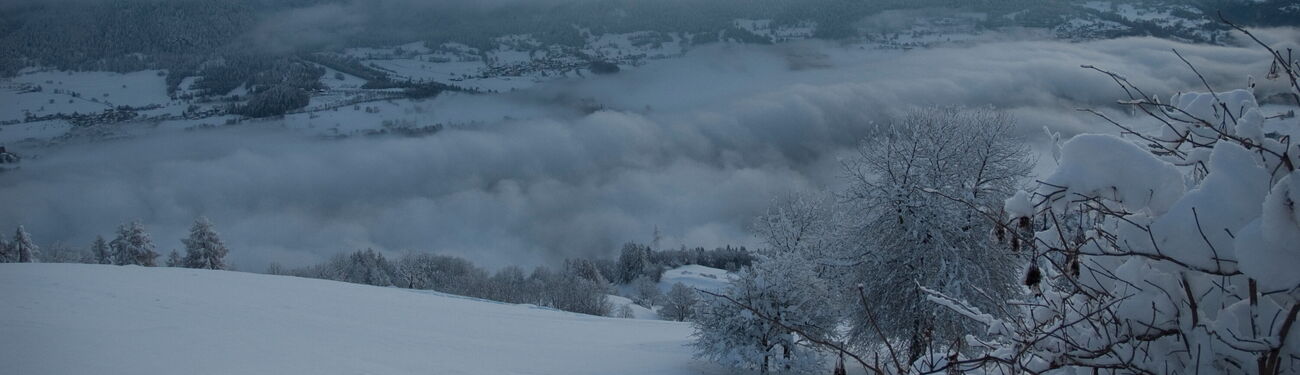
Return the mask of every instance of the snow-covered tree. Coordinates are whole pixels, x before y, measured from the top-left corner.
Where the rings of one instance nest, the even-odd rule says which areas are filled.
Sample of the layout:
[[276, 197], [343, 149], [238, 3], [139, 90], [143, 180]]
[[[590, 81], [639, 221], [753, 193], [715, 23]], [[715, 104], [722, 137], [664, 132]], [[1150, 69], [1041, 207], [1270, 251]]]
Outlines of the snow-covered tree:
[[395, 263], [396, 285], [416, 289], [430, 289], [452, 294], [485, 297], [487, 290], [481, 286], [486, 283], [488, 275], [484, 270], [480, 269], [467, 260], [451, 256], [422, 253], [412, 253], [404, 256]]
[[[1061, 145], [1060, 165], [1032, 193], [1033, 203], [1025, 204], [1026, 193], [1006, 203], [1007, 216], [994, 218], [1008, 228], [1029, 222], [1030, 233], [1008, 230], [1023, 241], [1034, 259], [1025, 281], [1035, 294], [995, 307], [1007, 313], [995, 315], [940, 291], [928, 291], [931, 300], [973, 319], [992, 337], [987, 339], [968, 338], [965, 344], [979, 352], [969, 356], [946, 354], [926, 366], [933, 370], [993, 373], [1284, 374], [1300, 373], [1300, 325], [1296, 324], [1300, 303], [1300, 169], [1300, 148], [1289, 140], [1288, 131], [1268, 131], [1278, 119], [1259, 107], [1251, 88], [1218, 93], [1202, 81], [1207, 91], [1177, 94], [1165, 102], [1149, 95], [1120, 75], [1088, 66], [1107, 75], [1131, 95], [1124, 102], [1162, 125], [1158, 131], [1141, 131], [1112, 120], [1130, 136], [1078, 135]], [[1300, 64], [1260, 43], [1273, 54], [1275, 69], [1287, 74], [1292, 91], [1300, 93], [1296, 80]]]
[[599, 277], [599, 273], [595, 273], [596, 280], [591, 279], [594, 267], [589, 267], [591, 262], [584, 262], [580, 260], [571, 260], [566, 262], [566, 270], [558, 275], [553, 275], [543, 280], [542, 301], [544, 305], [567, 311], [600, 316], [607, 316], [612, 308], [606, 297], [610, 290], [608, 283]]
[[286, 270], [284, 266], [277, 262], [271, 262], [266, 269], [265, 273], [271, 275], [288, 275], [290, 274], [288, 270]]
[[659, 311], [660, 316], [667, 320], [684, 321], [690, 319], [693, 315], [693, 311], [699, 298], [695, 290], [681, 283], [674, 283], [670, 290], [665, 296], [663, 305]]
[[25, 230], [21, 225], [16, 228], [16, 233], [13, 240], [9, 246], [10, 250], [9, 253], [13, 260], [20, 263], [29, 263], [36, 262], [39, 254], [39, 247], [34, 243], [29, 234]]
[[94, 263], [93, 256], [83, 249], [68, 246], [60, 242], [55, 242], [46, 249], [42, 251], [41, 261], [51, 263]]
[[166, 267], [182, 267], [185, 263], [177, 250], [171, 250], [165, 262]]
[[[767, 247], [756, 254], [761, 261], [736, 281], [726, 295], [746, 292], [743, 288], [763, 279], [765, 296], [801, 299], [816, 295], [824, 306], [794, 310], [823, 319], [815, 328], [784, 325], [754, 300], [721, 297], [707, 291], [696, 318], [703, 356], [735, 364], [759, 357], [735, 354], [753, 353], [752, 340], [729, 340], [724, 337], [748, 329], [762, 330], [777, 327], [792, 332], [799, 330], [809, 346], [852, 357], [859, 365], [880, 371], [856, 352], [886, 351], [896, 371], [905, 371], [905, 364], [927, 353], [934, 342], [948, 343], [970, 330], [962, 316], [926, 300], [926, 287], [964, 296], [995, 296], [1001, 300], [1016, 295], [1017, 259], [1006, 245], [986, 241], [997, 226], [972, 206], [949, 200], [933, 193], [948, 194], [991, 205], [1003, 203], [1030, 170], [1029, 150], [1013, 132], [1014, 123], [1006, 114], [986, 108], [927, 108], [914, 110], [862, 144], [858, 156], [844, 163], [849, 188], [837, 195], [798, 195], [778, 203], [757, 219], [752, 229]], [[742, 311], [748, 314], [725, 322], [717, 317]], [[847, 323], [847, 337], [830, 328], [841, 323]]]
[[565, 260], [565, 273], [574, 275], [602, 286], [608, 286], [609, 283], [600, 272], [598, 267], [591, 260], [579, 258]]
[[627, 243], [622, 247], [617, 263], [618, 282], [625, 284], [630, 283], [640, 277], [649, 275], [647, 271], [652, 269], [650, 258], [651, 248], [633, 243]]
[[116, 238], [109, 243], [113, 256], [113, 264], [122, 265], [156, 266], [156, 259], [159, 255], [154, 249], [152, 241], [149, 235], [145, 230], [141, 222], [135, 221], [121, 225], [118, 230]]
[[510, 303], [524, 303], [528, 302], [528, 295], [526, 275], [523, 269], [517, 266], [508, 266], [499, 270], [490, 278], [487, 298], [498, 301]]
[[795, 255], [763, 259], [750, 268], [742, 270], [723, 293], [703, 292], [704, 296], [694, 312], [695, 339], [693, 343], [697, 357], [709, 359], [726, 365], [768, 373], [773, 372], [806, 373], [819, 370], [822, 364], [821, 355], [816, 349], [820, 342], [834, 338], [839, 315], [832, 304], [832, 297], [822, 279], [818, 278], [812, 265]]
[[772, 256], [774, 254], [796, 255], [817, 266], [819, 276], [826, 278], [833, 282], [851, 282], [852, 280], [834, 277], [833, 268], [838, 265], [837, 258], [843, 256], [854, 237], [853, 228], [847, 227], [846, 213], [833, 195], [827, 194], [797, 194], [778, 201], [771, 205], [766, 213], [756, 218], [751, 230], [766, 245], [766, 249], [759, 251], [760, 255]]
[[97, 236], [95, 241], [91, 244], [91, 254], [95, 263], [102, 264], [113, 264], [113, 254], [107, 241], [101, 236]]
[[372, 249], [366, 249], [347, 254], [340, 254], [331, 259], [320, 271], [322, 278], [353, 283], [381, 286], [389, 286], [394, 285], [394, 276], [397, 272], [394, 266], [380, 253]]
[[0, 234], [0, 263], [6, 263], [13, 262], [12, 258], [17, 258], [10, 255], [10, 244], [6, 239], [3, 234]]
[[656, 283], [646, 277], [642, 276], [632, 282], [632, 287], [633, 299], [636, 304], [649, 308], [659, 303], [663, 296]]
[[187, 250], [181, 265], [187, 268], [210, 269], [220, 270], [226, 268], [224, 258], [229, 252], [213, 228], [213, 224], [205, 217], [199, 217], [192, 226], [188, 238], [181, 240]]
[[970, 206], [946, 199], [934, 193], [958, 196], [982, 206], [995, 206], [1009, 197], [1031, 170], [1030, 152], [1023, 140], [1014, 135], [1014, 120], [1005, 113], [988, 108], [943, 107], [915, 109], [860, 144], [858, 155], [843, 164], [850, 183], [841, 196], [846, 203], [847, 245], [828, 263], [844, 266], [847, 284], [862, 285], [867, 303], [849, 303], [852, 308], [850, 339], [861, 346], [880, 345], [899, 339], [907, 344], [902, 350], [911, 361], [930, 349], [931, 342], [947, 342], [971, 332], [963, 318], [925, 300], [922, 288], [930, 288], [967, 299], [987, 294], [1000, 301], [1016, 295], [1016, 259], [1006, 246], [986, 240], [996, 226]]
[[614, 313], [614, 317], [626, 319], [635, 319], [635, 314], [630, 304], [624, 304], [619, 306], [617, 310]]

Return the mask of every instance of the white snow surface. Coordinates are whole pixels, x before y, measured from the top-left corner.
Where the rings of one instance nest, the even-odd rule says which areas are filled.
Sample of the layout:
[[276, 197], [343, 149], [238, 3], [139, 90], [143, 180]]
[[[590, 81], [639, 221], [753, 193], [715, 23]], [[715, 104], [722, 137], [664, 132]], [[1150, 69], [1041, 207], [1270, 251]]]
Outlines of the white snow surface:
[[512, 305], [423, 291], [376, 287], [312, 279], [224, 271], [73, 264], [0, 264], [0, 355], [6, 374], [632, 374], [689, 374], [725, 372], [716, 366], [691, 359], [689, 323], [593, 317], [524, 305]]
[[[1182, 175], [1175, 167], [1159, 159], [1128, 141], [1115, 136], [1098, 134], [1084, 134], [1072, 138], [1063, 145], [1060, 167], [1043, 181], [1047, 182], [1040, 189], [1040, 194], [1047, 195], [1058, 186], [1069, 186], [1066, 196], [1074, 198], [1074, 193], [1102, 197], [1124, 203], [1131, 209], [1147, 209], [1157, 215], [1164, 214], [1183, 194], [1186, 188]], [[1056, 203], [1063, 206], [1070, 199], [1062, 199]]]
[[718, 292], [726, 288], [734, 276], [725, 270], [698, 265], [687, 265], [664, 271], [658, 286], [661, 291], [667, 293], [677, 282], [696, 289]]
[[629, 298], [617, 295], [607, 295], [606, 300], [612, 306], [611, 315], [622, 318], [619, 314], [623, 306], [627, 306], [632, 314], [631, 319], [662, 320], [657, 311], [636, 304]]

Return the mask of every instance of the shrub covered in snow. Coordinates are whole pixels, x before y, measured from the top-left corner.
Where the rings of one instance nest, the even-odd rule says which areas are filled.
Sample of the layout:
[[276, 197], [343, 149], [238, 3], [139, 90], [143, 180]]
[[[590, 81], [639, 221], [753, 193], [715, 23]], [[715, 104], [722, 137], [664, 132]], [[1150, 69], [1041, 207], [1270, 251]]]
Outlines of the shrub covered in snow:
[[805, 373], [815, 371], [821, 367], [821, 355], [808, 337], [834, 337], [838, 315], [833, 306], [829, 290], [821, 279], [814, 277], [812, 265], [793, 256], [763, 261], [740, 272], [729, 288], [722, 293], [700, 291], [705, 295], [694, 312], [696, 356], [731, 366], [763, 372], [778, 371]]
[[984, 373], [1116, 371], [1120, 373], [1194, 374], [1198, 373], [1275, 374], [1300, 372], [1300, 326], [1295, 325], [1300, 304], [1300, 170], [1300, 149], [1284, 134], [1262, 131], [1269, 126], [1250, 89], [1178, 94], [1166, 102], [1145, 94], [1122, 77], [1105, 71], [1133, 95], [1126, 102], [1164, 125], [1159, 133], [1138, 132], [1122, 125], [1133, 138], [1104, 135], [1079, 135], [1063, 144], [1059, 166], [1032, 192], [1033, 208], [1026, 210], [1022, 193], [1007, 201], [1010, 223], [1032, 220], [1032, 233], [1010, 231], [1035, 255], [1025, 282], [1035, 294], [995, 307], [1003, 313], [993, 314], [939, 291], [929, 290], [929, 298], [980, 323], [991, 338], [967, 337], [965, 344], [979, 355], [963, 356], [956, 352], [933, 359], [927, 368]]

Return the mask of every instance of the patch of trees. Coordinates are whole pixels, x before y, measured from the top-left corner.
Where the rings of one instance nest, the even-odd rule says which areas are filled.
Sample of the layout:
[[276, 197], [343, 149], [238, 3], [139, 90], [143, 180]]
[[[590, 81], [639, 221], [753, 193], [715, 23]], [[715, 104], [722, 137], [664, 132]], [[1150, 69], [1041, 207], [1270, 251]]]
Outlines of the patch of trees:
[[1300, 8], [1294, 6], [1296, 2], [1289, 0], [1266, 0], [1246, 2], [1240, 2], [1229, 0], [1203, 0], [1190, 3], [1204, 14], [1211, 15], [1222, 13], [1224, 17], [1242, 22], [1246, 25], [1261, 27], [1274, 27], [1297, 26], [1297, 17], [1300, 17]]
[[[134, 221], [120, 225], [111, 241], [99, 236], [86, 248], [73, 248], [57, 243], [52, 246], [47, 257], [43, 257], [40, 249], [23, 227], [19, 226], [12, 241], [8, 241], [0, 234], [0, 263], [28, 263], [42, 261], [61, 263], [79, 263], [123, 265], [135, 265], [149, 267], [157, 266], [159, 254], [151, 237], [141, 222]], [[193, 225], [188, 236], [181, 241], [185, 248], [184, 256], [173, 250], [166, 265], [173, 267], [222, 270], [228, 268], [224, 259], [228, 251], [209, 219], [200, 217]]]
[[666, 296], [660, 295], [655, 283], [665, 268], [703, 261], [712, 264], [728, 264], [738, 268], [749, 264], [751, 257], [743, 248], [676, 250], [664, 252], [651, 251], [647, 245], [626, 244], [618, 260], [577, 258], [566, 260], [558, 271], [546, 266], [539, 266], [528, 272], [517, 266], [509, 266], [492, 273], [456, 256], [424, 253], [408, 253], [394, 260], [387, 259], [381, 252], [369, 249], [334, 256], [321, 264], [289, 270], [273, 264], [267, 273], [333, 280], [379, 286], [387, 286], [426, 290], [516, 304], [526, 303], [579, 313], [606, 316], [611, 315], [611, 307], [605, 297], [615, 292], [614, 284], [636, 282], [645, 284], [638, 302], [646, 306], [662, 305], [665, 319], [683, 320], [691, 318], [698, 298], [691, 288], [676, 284]]
[[403, 95], [409, 98], [416, 99], [431, 98], [436, 96], [445, 91], [453, 90], [454, 91], [465, 91], [458, 87], [435, 82], [422, 82], [418, 83], [408, 83], [404, 88]]
[[194, 82], [192, 88], [199, 91], [200, 96], [217, 96], [224, 95], [241, 86], [246, 86], [250, 92], [260, 92], [275, 86], [287, 86], [306, 91], [320, 90], [326, 88], [320, 81], [326, 70], [301, 60], [290, 58], [280, 58], [254, 54], [241, 54], [223, 58], [219, 62], [210, 64], [198, 70], [199, 79]]
[[621, 70], [617, 64], [610, 62], [597, 60], [590, 63], [588, 68], [592, 73], [599, 74], [610, 74], [617, 73]]
[[[587, 41], [584, 29], [593, 34], [642, 32], [677, 33], [694, 37], [697, 42], [715, 41], [723, 29], [729, 37], [764, 43], [768, 40], [732, 28], [734, 19], [771, 19], [776, 27], [815, 21], [816, 37], [830, 39], [859, 37], [858, 24], [863, 18], [890, 9], [956, 8], [987, 13], [988, 26], [1055, 27], [1082, 11], [1076, 3], [1057, 1], [1011, 0], [1006, 1], [902, 0], [859, 1], [853, 0], [720, 0], [705, 2], [690, 0], [658, 0], [654, 1], [604, 1], [557, 3], [521, 2], [499, 7], [460, 7], [445, 5], [380, 4], [348, 7], [367, 21], [359, 27], [363, 32], [340, 37], [329, 46], [386, 46], [422, 40], [433, 46], [456, 41], [485, 51], [494, 48], [500, 36], [527, 34], [544, 44], [581, 48]], [[53, 66], [61, 69], [131, 71], [153, 68], [169, 70], [168, 83], [171, 88], [214, 58], [227, 58], [256, 49], [255, 40], [246, 33], [278, 12], [333, 3], [329, 0], [274, 1], [254, 0], [195, 0], [179, 1], [123, 0], [117, 1], [31, 2], [0, 6], [0, 75], [10, 76], [27, 66]], [[1221, 10], [1254, 26], [1294, 26], [1297, 10], [1286, 8], [1290, 0], [1247, 2], [1227, 0], [1187, 1], [1206, 15]], [[370, 80], [378, 78], [334, 62], [319, 62], [337, 70]], [[1140, 1], [1161, 6], [1164, 1]]]
[[103, 70], [123, 72], [174, 66], [176, 61], [189, 60], [192, 55], [208, 55], [231, 42], [255, 25], [258, 12], [250, 0], [201, 0], [171, 1], [128, 0], [107, 2], [24, 2], [1, 5], [0, 18], [0, 75], [10, 76], [25, 66], [50, 66], [68, 70]]
[[632, 243], [627, 243], [622, 247], [618, 259], [612, 264], [615, 268], [605, 273], [607, 278], [622, 284], [630, 284], [641, 277], [657, 283], [665, 270], [686, 265], [700, 265], [735, 272], [750, 265], [755, 260], [747, 248], [726, 246], [710, 250], [699, 247], [692, 249], [682, 248], [675, 250], [652, 250], [649, 246]]
[[503, 268], [493, 274], [462, 258], [453, 256], [422, 253], [409, 253], [394, 261], [387, 260], [380, 252], [367, 249], [335, 256], [322, 264], [294, 270], [284, 270], [278, 266], [271, 266], [270, 273], [374, 285], [430, 290], [446, 293], [510, 303], [526, 303], [579, 313], [604, 316], [609, 314], [611, 308], [606, 300], [606, 295], [612, 292], [611, 286], [591, 261], [579, 259], [569, 260], [561, 270], [555, 271], [541, 265], [526, 275], [522, 268], [514, 266]]
[[745, 267], [750, 266], [754, 259], [750, 251], [744, 247], [733, 247], [729, 245], [723, 247], [707, 250], [701, 247], [690, 249], [684, 247], [676, 250], [662, 250], [650, 252], [650, 259], [652, 263], [668, 268], [673, 268], [688, 265], [700, 265], [735, 272]]
[[306, 107], [310, 101], [310, 95], [304, 90], [300, 88], [286, 85], [273, 85], [251, 95], [246, 103], [232, 106], [230, 112], [250, 117], [268, 117], [282, 115], [290, 111]]
[[13, 241], [8, 241], [0, 234], [0, 263], [31, 263], [36, 262], [40, 253], [39, 247], [34, 243], [29, 234], [25, 230], [21, 225], [17, 227]]

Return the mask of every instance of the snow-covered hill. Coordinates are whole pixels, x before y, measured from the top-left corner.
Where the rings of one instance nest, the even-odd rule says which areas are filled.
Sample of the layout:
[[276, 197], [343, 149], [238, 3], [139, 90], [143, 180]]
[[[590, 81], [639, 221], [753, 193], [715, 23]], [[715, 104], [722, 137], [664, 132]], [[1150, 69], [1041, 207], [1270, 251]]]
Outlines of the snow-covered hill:
[[697, 289], [717, 292], [725, 289], [730, 282], [733, 275], [725, 270], [698, 265], [686, 265], [665, 271], [662, 276], [658, 286], [662, 292], [667, 293], [675, 283], [681, 283], [689, 287]]
[[510, 305], [422, 291], [366, 286], [319, 280], [224, 271], [61, 264], [0, 264], [0, 363], [4, 373], [19, 374], [643, 374], [715, 373], [723, 370], [691, 358], [687, 345], [692, 328], [686, 323], [593, 317], [522, 305]]

